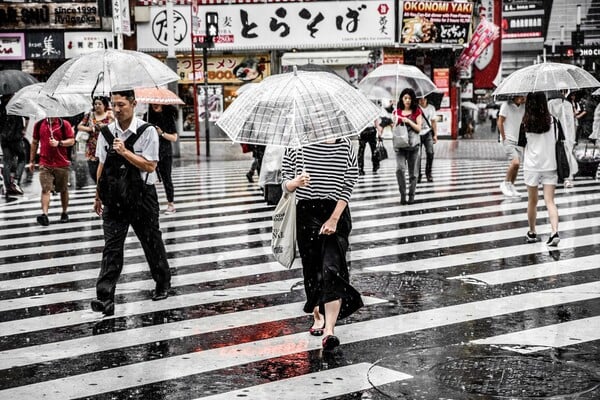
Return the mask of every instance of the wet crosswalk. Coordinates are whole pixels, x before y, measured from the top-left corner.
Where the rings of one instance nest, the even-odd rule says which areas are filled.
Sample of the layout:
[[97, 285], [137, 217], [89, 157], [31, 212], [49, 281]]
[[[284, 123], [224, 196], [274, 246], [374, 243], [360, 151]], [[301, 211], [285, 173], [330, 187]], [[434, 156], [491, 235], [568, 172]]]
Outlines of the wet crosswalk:
[[[364, 296], [365, 307], [335, 328], [343, 345], [330, 355], [321, 351], [320, 338], [308, 335], [309, 317], [301, 313], [304, 296], [299, 259], [289, 271], [276, 264], [270, 254], [270, 218], [274, 207], [267, 205], [257, 185], [246, 182], [244, 162], [190, 163], [174, 169], [177, 214], [161, 216], [161, 226], [173, 275], [173, 294], [164, 301], [153, 302], [150, 298], [154, 286], [140, 246], [132, 232], [126, 241], [125, 264], [117, 289], [115, 316], [105, 318], [90, 310], [103, 244], [101, 221], [91, 212], [93, 188], [87, 187], [71, 192], [70, 223], [60, 224], [59, 198], [52, 198], [49, 227], [38, 227], [35, 222], [40, 206], [37, 192], [0, 207], [0, 399], [369, 399], [392, 398], [417, 399], [471, 399], [478, 395], [508, 395], [482, 371], [484, 384], [455, 384], [454, 374], [439, 374], [440, 362], [497, 356], [551, 358], [556, 362], [581, 363], [587, 374], [600, 374], [597, 354], [600, 343], [600, 284], [597, 279], [600, 262], [600, 191], [595, 180], [577, 180], [574, 189], [557, 191], [561, 240], [557, 249], [543, 244], [550, 231], [542, 200], [538, 212], [538, 232], [543, 242], [527, 244], [526, 197], [506, 199], [497, 187], [505, 172], [505, 162], [478, 160], [436, 160], [433, 183], [419, 183], [415, 205], [400, 205], [393, 161], [385, 162], [378, 175], [362, 176], [352, 198], [353, 229], [349, 255], [353, 283]], [[539, 383], [550, 396], [570, 385]], [[592, 397], [600, 394], [591, 378], [583, 392]], [[540, 388], [525, 380], [522, 391], [539, 394]], [[527, 192], [520, 178], [517, 189]]]

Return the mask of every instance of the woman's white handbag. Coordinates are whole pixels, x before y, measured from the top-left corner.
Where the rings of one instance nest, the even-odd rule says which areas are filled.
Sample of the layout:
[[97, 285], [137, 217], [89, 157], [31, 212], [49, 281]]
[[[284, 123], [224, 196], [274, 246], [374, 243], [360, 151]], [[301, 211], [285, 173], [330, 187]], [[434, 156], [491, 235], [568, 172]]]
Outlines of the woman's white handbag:
[[296, 248], [296, 201], [295, 191], [290, 193], [284, 191], [276, 207], [273, 215], [272, 236], [271, 249], [275, 258], [280, 264], [289, 269], [292, 265], [295, 258]]

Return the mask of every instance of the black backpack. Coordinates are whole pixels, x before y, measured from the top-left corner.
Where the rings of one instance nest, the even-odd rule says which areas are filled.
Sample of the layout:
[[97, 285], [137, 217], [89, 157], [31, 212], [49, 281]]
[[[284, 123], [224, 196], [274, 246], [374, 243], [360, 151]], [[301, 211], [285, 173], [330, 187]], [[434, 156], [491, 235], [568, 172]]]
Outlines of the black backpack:
[[[103, 170], [98, 182], [98, 189], [100, 198], [104, 204], [111, 210], [127, 213], [140, 208], [143, 202], [146, 188], [146, 183], [140, 175], [140, 170], [135, 166], [130, 163], [122, 156], [112, 149], [114, 137], [107, 126], [103, 126], [101, 132], [108, 144], [106, 148], [107, 152], [107, 156], [103, 166]], [[145, 129], [153, 124], [146, 123], [137, 128], [136, 134], [129, 137], [124, 143], [127, 149], [133, 152], [135, 143], [141, 136]], [[146, 174], [146, 181], [149, 175]]]

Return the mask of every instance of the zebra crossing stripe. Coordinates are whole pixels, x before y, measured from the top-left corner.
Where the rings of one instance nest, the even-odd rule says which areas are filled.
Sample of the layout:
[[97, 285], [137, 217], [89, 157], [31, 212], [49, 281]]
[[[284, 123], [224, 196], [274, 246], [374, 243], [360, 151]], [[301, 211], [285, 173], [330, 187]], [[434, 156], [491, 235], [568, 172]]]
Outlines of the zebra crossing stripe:
[[398, 381], [412, 379], [411, 375], [366, 363], [361, 363], [317, 372], [242, 389], [195, 399], [199, 400], [229, 400], [238, 398], [246, 400], [291, 399], [299, 398], [304, 399], [321, 399], [330, 398], [364, 390]]
[[[81, 356], [87, 354], [166, 340], [170, 340], [190, 336], [253, 325], [296, 318], [302, 315], [303, 301], [281, 305], [237, 312], [229, 314], [222, 314], [144, 327], [109, 333], [104, 335], [105, 340], [98, 341], [98, 337], [91, 336], [22, 348], [13, 349], [0, 352], [0, 370], [31, 364], [31, 356], [32, 352], [38, 355], [40, 361], [45, 362], [66, 358]], [[362, 296], [365, 306], [369, 306], [384, 303], [388, 301], [368, 296]]]
[[[0, 391], [0, 398], [13, 399], [22, 399], [43, 398], [47, 400], [84, 397], [194, 375], [245, 364], [317, 349], [321, 347], [320, 339], [303, 333], [289, 335], [154, 360], [46, 381]], [[596, 299], [600, 296], [600, 281], [583, 284], [462, 304], [350, 324], [336, 327], [336, 334], [341, 338], [343, 343], [352, 343], [371, 340], [411, 332], [529, 310], [574, 302]]]
[[530, 353], [549, 348], [559, 348], [597, 340], [600, 338], [600, 316], [585, 318], [572, 321], [524, 330], [472, 341], [469, 343], [487, 345], [494, 345], [524, 354]]
[[[459, 280], [467, 282], [477, 282], [488, 285], [498, 285], [515, 282], [573, 273], [582, 271], [586, 271], [600, 268], [600, 255], [592, 255], [575, 258], [577, 259], [568, 259], [545, 263], [531, 265], [481, 273], [467, 274], [449, 277], [446, 279]], [[561, 247], [565, 244], [561, 241]]]

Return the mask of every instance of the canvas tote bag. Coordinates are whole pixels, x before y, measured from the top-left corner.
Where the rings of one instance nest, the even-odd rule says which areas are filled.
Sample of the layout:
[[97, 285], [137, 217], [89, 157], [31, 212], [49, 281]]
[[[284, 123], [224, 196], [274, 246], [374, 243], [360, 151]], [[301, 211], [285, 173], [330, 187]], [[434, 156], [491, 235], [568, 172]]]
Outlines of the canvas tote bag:
[[295, 258], [296, 248], [296, 198], [295, 191], [290, 193], [284, 191], [275, 209], [273, 216], [271, 249], [275, 258], [280, 264], [289, 269], [292, 265]]

